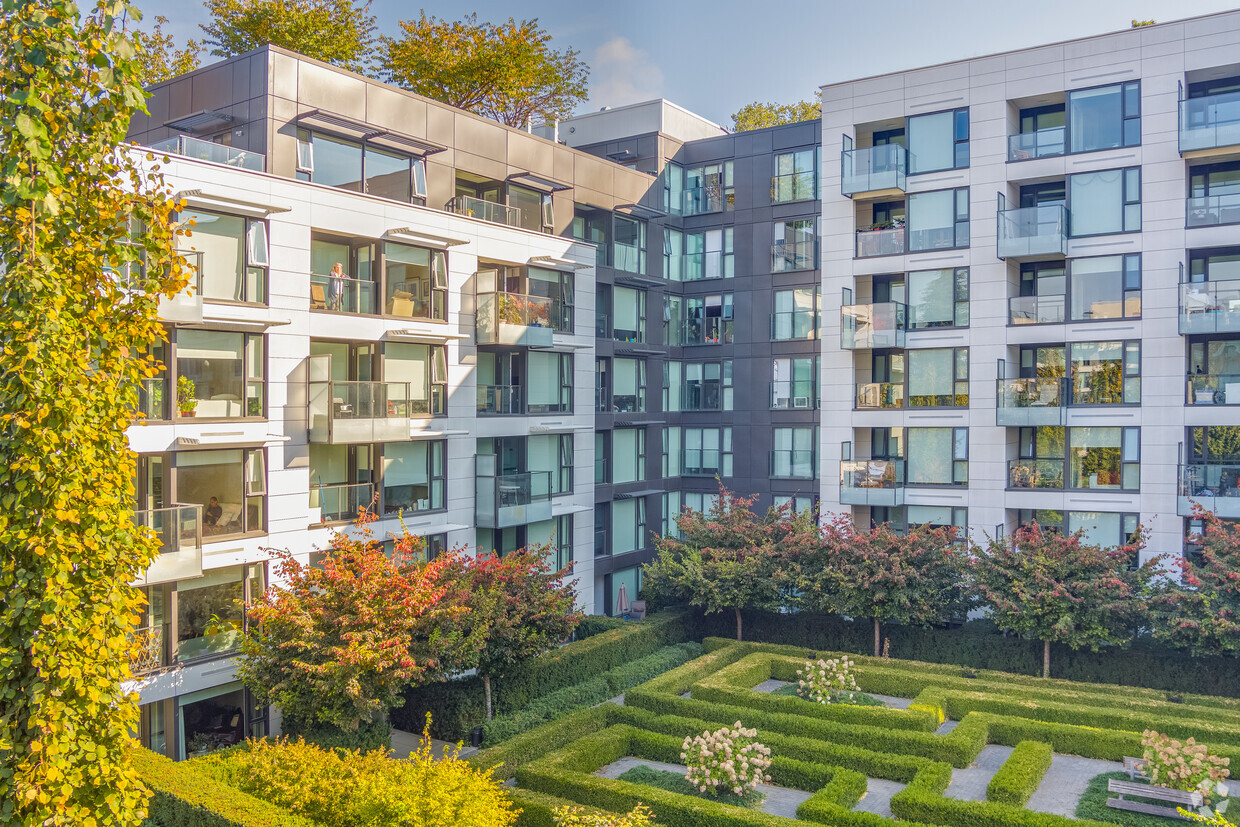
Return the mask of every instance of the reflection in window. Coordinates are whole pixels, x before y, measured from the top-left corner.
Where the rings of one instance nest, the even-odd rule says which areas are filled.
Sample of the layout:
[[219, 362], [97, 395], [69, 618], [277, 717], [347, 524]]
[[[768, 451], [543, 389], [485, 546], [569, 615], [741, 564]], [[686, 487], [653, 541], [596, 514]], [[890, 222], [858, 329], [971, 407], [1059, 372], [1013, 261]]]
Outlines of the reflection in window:
[[1140, 86], [1138, 81], [1096, 88], [1073, 91], [1068, 94], [1068, 127], [1071, 152], [1085, 152], [1140, 144]]
[[204, 540], [231, 535], [265, 530], [264, 511], [266, 488], [265, 455], [260, 449], [225, 449], [200, 451], [183, 451], [175, 453], [176, 487], [175, 502], [202, 507]]
[[[264, 358], [262, 335], [183, 329], [176, 332], [176, 374], [178, 378], [178, 407], [182, 416], [189, 415], [204, 418], [226, 418], [259, 417], [264, 416]], [[190, 400], [188, 404], [181, 399], [181, 387], [187, 392]]]
[[1113, 256], [1073, 259], [1071, 263], [1071, 317], [1073, 321], [1132, 318], [1141, 316], [1141, 266], [1140, 253], [1122, 256]]
[[445, 507], [446, 474], [445, 469], [446, 440], [387, 443], [383, 447], [382, 469], [384, 513], [415, 512], [441, 509]]
[[908, 239], [910, 251], [919, 251], [969, 246], [969, 190], [965, 188], [909, 194], [908, 202]]
[[445, 251], [426, 249], [387, 241], [384, 245], [384, 270], [386, 299], [384, 314], [392, 316], [442, 320], [446, 319], [447, 270]]
[[1140, 481], [1139, 470], [1140, 453], [1139, 429], [1111, 427], [1075, 427], [1068, 429], [1069, 487], [1084, 489], [1109, 489], [1138, 490]]
[[1140, 404], [1140, 341], [1113, 342], [1077, 342], [1070, 345], [1070, 381], [1072, 388], [1072, 405]]
[[909, 174], [914, 174], [969, 166], [969, 121], [967, 108], [911, 117], [908, 123]]
[[914, 329], [961, 326], [969, 325], [969, 268], [950, 268], [909, 272], [906, 279], [907, 283], [908, 327]]
[[414, 158], [369, 144], [364, 144], [300, 128], [298, 132], [297, 179], [404, 202], [424, 203], [426, 195], [425, 159]]
[[237, 650], [241, 643], [243, 626], [244, 566], [206, 571], [202, 577], [178, 582], [177, 595], [178, 658], [183, 662], [222, 655]]
[[266, 302], [265, 286], [269, 255], [266, 222], [259, 219], [249, 219], [201, 210], [190, 210], [181, 214], [179, 219], [187, 228], [188, 232], [179, 243], [185, 248], [202, 253], [201, 258], [191, 258], [191, 262], [200, 261], [202, 293], [203, 298], [211, 300], [259, 303]]
[[1070, 175], [1069, 179], [1070, 229], [1073, 237], [1136, 231], [1141, 230], [1141, 200], [1140, 167]]

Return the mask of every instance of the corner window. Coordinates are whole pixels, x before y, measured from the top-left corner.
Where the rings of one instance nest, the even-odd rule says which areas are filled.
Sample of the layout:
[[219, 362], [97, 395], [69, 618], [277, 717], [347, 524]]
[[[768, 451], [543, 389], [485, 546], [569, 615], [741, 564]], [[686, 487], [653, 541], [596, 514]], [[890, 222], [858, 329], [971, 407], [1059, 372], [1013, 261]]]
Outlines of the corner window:
[[259, 219], [252, 219], [201, 210], [189, 210], [180, 214], [179, 219], [186, 227], [187, 233], [179, 243], [198, 255], [188, 255], [189, 263], [197, 268], [201, 294], [204, 299], [229, 302], [265, 303], [269, 252], [266, 221]]
[[385, 298], [384, 315], [421, 319], [446, 320], [447, 269], [445, 252], [386, 241], [383, 246], [383, 265]]
[[909, 174], [913, 174], [968, 167], [970, 162], [969, 155], [969, 121], [968, 108], [909, 117], [907, 123]]
[[669, 228], [664, 228], [663, 259], [663, 269], [662, 274], [664, 279], [670, 281], [683, 281], [685, 272], [684, 239], [681, 231]]
[[1068, 129], [1071, 152], [1076, 153], [1139, 145], [1141, 141], [1140, 116], [1140, 83], [1136, 81], [1126, 83], [1068, 92]]
[[175, 407], [181, 418], [239, 418], [264, 416], [265, 367], [264, 342], [261, 334], [246, 334], [223, 331], [182, 329], [176, 331], [174, 347]]
[[1141, 171], [1138, 167], [1069, 175], [1069, 211], [1070, 233], [1073, 237], [1141, 231]]

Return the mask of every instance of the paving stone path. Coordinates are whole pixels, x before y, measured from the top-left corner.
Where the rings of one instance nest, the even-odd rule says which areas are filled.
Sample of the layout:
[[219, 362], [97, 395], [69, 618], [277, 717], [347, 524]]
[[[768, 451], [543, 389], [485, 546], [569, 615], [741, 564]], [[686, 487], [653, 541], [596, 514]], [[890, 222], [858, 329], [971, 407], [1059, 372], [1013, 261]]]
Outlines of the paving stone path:
[[[421, 746], [422, 735], [396, 729], [392, 729], [391, 744], [394, 758], [406, 759]], [[456, 750], [456, 744], [435, 739], [431, 739], [432, 745], [432, 754], [435, 760], [442, 760], [446, 750]], [[465, 746], [460, 749], [459, 757], [463, 759], [475, 754], [479, 751], [471, 746]]]
[[986, 789], [991, 779], [1013, 751], [1012, 747], [993, 745], [985, 746], [975, 760], [968, 768], [953, 768], [951, 781], [943, 796], [949, 798], [970, 801], [986, 801]]
[[[766, 796], [761, 806], [761, 811], [768, 814], [790, 818], [796, 818], [796, 809], [803, 802], [811, 797], [811, 793], [772, 785], [760, 784], [755, 788]], [[683, 777], [686, 771], [686, 766], [629, 757], [624, 757], [599, 770], [595, 775], [610, 778], [617, 778], [628, 770], [638, 766], [645, 766], [657, 770], [675, 773]]]
[[1123, 765], [1119, 762], [1112, 762], [1069, 755], [1055, 754], [1050, 767], [1038, 788], [1025, 806], [1030, 809], [1074, 818], [1077, 805], [1092, 778], [1103, 773], [1122, 771]]

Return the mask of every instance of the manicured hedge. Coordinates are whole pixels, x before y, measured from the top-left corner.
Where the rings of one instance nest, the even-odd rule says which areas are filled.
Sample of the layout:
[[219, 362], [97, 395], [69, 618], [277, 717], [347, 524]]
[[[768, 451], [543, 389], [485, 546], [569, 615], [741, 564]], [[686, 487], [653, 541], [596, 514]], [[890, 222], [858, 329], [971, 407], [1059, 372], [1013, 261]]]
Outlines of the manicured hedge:
[[131, 759], [142, 780], [152, 792], [149, 808], [149, 820], [159, 827], [317, 827], [318, 823], [295, 814], [283, 808], [247, 794], [206, 774], [191, 761], [176, 762], [146, 749], [135, 749], [131, 754]]
[[[569, 800], [547, 795], [526, 789], [512, 788], [507, 793], [509, 797], [520, 810], [515, 827], [556, 827], [552, 813], [555, 809], [566, 806], [581, 808], [581, 805]], [[588, 814], [595, 814], [603, 816], [612, 815], [596, 808], [584, 808]]]
[[556, 720], [516, 736], [497, 746], [486, 749], [466, 759], [470, 764], [491, 769], [493, 776], [502, 781], [512, 778], [518, 767], [535, 760], [586, 735], [596, 732], [608, 726], [610, 710], [618, 708], [611, 705], [578, 710]]
[[[1240, 698], [1240, 658], [1193, 657], [1172, 650], [1160, 649], [1142, 638], [1131, 649], [1108, 648], [1099, 652], [1075, 651], [1055, 643], [1051, 648], [1051, 670], [1054, 677], [1084, 682], [1103, 683]], [[975, 667], [1029, 675], [1041, 674], [1042, 643], [1001, 635], [991, 621], [978, 620], [956, 629], [884, 626], [883, 635], [890, 640], [890, 653], [897, 658]], [[854, 622], [836, 616], [804, 613], [791, 614], [743, 611], [745, 634], [750, 639], [856, 654], [873, 653], [873, 626], [867, 618]], [[730, 612], [697, 616], [696, 624], [705, 634], [734, 638], [735, 620]]]
[[901, 820], [917, 820], [956, 827], [1114, 827], [1103, 822], [1075, 819], [993, 802], [961, 801], [914, 788], [911, 785], [891, 798], [891, 808], [894, 815]]
[[[596, 633], [513, 667], [506, 674], [492, 677], [494, 712], [501, 714], [513, 713], [556, 690], [584, 682], [621, 665], [633, 662], [666, 646], [696, 639], [693, 617], [683, 612], [665, 612], [639, 622], [629, 622], [618, 628]], [[421, 733], [427, 711], [432, 715], [432, 734], [449, 742], [467, 738], [471, 727], [485, 723], [483, 684], [477, 675], [446, 682], [411, 688], [404, 693], [405, 704], [391, 712], [390, 719], [395, 727]]]
[[1012, 753], [995, 774], [987, 786], [987, 797], [988, 801], [1023, 807], [1038, 787], [1050, 766], [1053, 758], [1053, 750], [1049, 744], [1032, 741], [1021, 741], [1014, 749]]
[[[302, 738], [308, 743], [312, 743], [327, 749], [343, 749], [367, 752], [377, 749], [391, 749], [392, 725], [386, 721], [361, 723], [356, 731], [347, 732], [331, 725], [308, 725], [286, 717], [281, 724], [282, 734], [293, 739]], [[421, 732], [421, 726], [415, 732]]]

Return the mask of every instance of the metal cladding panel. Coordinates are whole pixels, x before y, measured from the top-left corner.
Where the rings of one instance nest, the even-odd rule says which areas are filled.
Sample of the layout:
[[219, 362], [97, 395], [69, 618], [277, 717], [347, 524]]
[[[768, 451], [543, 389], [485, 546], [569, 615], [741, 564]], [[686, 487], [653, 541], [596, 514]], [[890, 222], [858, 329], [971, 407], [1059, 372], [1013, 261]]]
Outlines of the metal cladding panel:
[[508, 140], [507, 164], [512, 167], [535, 174], [555, 178], [555, 163], [554, 154], [562, 151], [554, 144], [533, 136], [509, 133]]
[[498, 123], [488, 122], [464, 113], [456, 113], [454, 118], [455, 124], [454, 146], [459, 150], [490, 159], [499, 160], [505, 159], [507, 155], [507, 136], [505, 128]]
[[297, 92], [297, 101], [309, 109], [318, 108], [359, 120], [366, 119], [366, 79], [346, 74], [306, 61], [302, 61], [298, 63]]
[[426, 135], [427, 117], [427, 102], [376, 83], [368, 83], [366, 87], [366, 122], [377, 126], [420, 137]]

